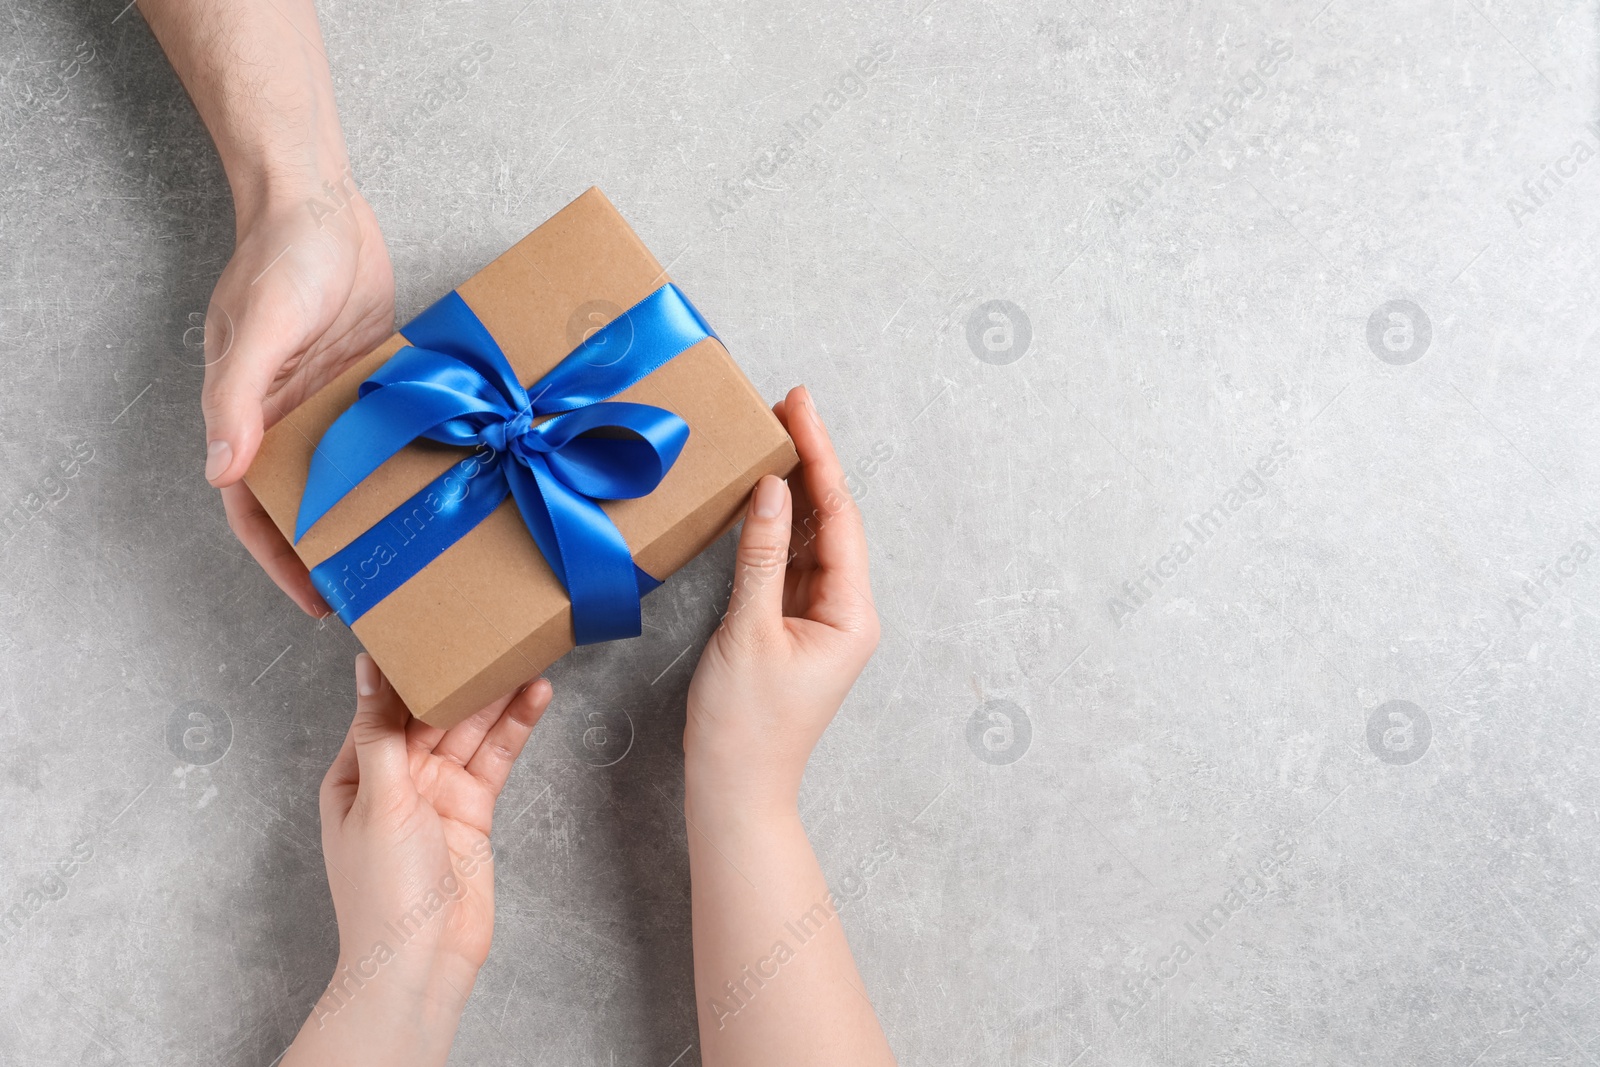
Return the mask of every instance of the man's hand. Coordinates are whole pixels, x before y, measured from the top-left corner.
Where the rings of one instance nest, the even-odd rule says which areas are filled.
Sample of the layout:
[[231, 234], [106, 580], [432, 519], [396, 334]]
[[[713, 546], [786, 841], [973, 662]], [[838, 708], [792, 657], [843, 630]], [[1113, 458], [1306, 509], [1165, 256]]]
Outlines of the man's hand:
[[206, 322], [206, 369], [202, 403], [206, 424], [206, 478], [221, 489], [231, 528], [269, 574], [307, 613], [320, 617], [329, 611], [300, 561], [241, 480], [256, 454], [265, 428], [392, 333], [393, 278], [386, 248], [372, 211], [354, 185], [312, 0], [140, 0], [140, 9], [182, 81], [216, 145], [234, 198], [236, 248], [212, 295]]
[[[385, 244], [367, 203], [347, 184], [344, 205], [336, 209], [321, 196], [277, 205], [250, 223], [213, 292], [207, 317], [205, 382], [202, 397], [207, 433], [206, 478], [221, 489], [231, 529], [277, 584], [314, 618], [328, 614], [328, 606], [312, 585], [305, 566], [242, 480], [267, 428], [321, 386], [390, 336], [393, 328], [393, 278]], [[313, 213], [310, 203], [323, 204], [328, 214]]]

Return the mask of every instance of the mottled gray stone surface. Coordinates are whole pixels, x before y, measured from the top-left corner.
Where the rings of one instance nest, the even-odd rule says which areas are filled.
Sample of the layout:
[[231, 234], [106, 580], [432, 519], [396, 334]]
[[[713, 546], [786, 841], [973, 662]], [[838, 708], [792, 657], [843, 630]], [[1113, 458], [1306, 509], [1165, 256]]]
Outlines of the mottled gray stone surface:
[[[906, 1064], [1506, 1065], [1600, 1060], [1595, 661], [1600, 642], [1600, 309], [1596, 303], [1596, 8], [1584, 3], [1002, 3], [553, 5], [512, 0], [406, 5], [336, 0], [321, 11], [356, 169], [389, 237], [407, 317], [593, 183], [602, 186], [716, 325], [766, 396], [809, 382], [858, 478], [886, 639], [810, 767], [804, 814], [835, 878], [882, 843], [894, 852], [844, 918], [893, 1044]], [[112, 2], [23, 0], [6, 11], [0, 93], [0, 507], [23, 509], [0, 552], [0, 909], [52, 891], [0, 950], [0, 1064], [264, 1065], [279, 1055], [328, 977], [336, 938], [319, 852], [315, 788], [349, 721], [353, 638], [300, 616], [234, 542], [202, 470], [198, 320], [232, 243], [230, 199], [206, 135], [137, 12]], [[726, 540], [648, 600], [644, 638], [571, 656], [552, 670], [558, 698], [502, 800], [497, 943], [457, 1042], [457, 1063], [695, 1064], [679, 738], [687, 678], [725, 597]], [[880, 41], [893, 54], [774, 175], [750, 171]], [[492, 55], [472, 77], [451, 76], [452, 60], [486, 44]], [[168, 744], [199, 710], [217, 731]], [[48, 871], [84, 852], [62, 894]]]

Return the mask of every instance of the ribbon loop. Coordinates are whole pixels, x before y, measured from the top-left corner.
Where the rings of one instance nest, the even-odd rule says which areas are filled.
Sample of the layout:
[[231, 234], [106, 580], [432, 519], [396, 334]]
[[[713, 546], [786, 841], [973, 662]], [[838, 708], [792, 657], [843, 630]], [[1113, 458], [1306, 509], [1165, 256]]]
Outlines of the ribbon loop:
[[640, 597], [660, 583], [634, 565], [628, 544], [596, 501], [638, 498], [653, 492], [677, 460], [690, 434], [682, 417], [655, 406], [608, 400], [714, 332], [675, 285], [668, 282], [589, 337], [543, 377], [525, 389], [493, 337], [457, 293], [448, 294], [400, 331], [410, 342], [359, 386], [357, 401], [325, 432], [314, 453], [296, 525], [296, 541], [360, 482], [406, 445], [420, 438], [478, 450], [311, 572], [313, 581], [346, 623], [352, 623], [481, 522], [510, 494], [539, 550], [571, 598], [575, 636], [580, 645], [640, 634]]

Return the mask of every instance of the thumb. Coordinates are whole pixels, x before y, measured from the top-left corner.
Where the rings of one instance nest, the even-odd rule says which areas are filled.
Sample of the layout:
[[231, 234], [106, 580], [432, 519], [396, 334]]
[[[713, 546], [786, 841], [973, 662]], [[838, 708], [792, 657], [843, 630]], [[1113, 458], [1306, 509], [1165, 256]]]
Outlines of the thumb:
[[745, 644], [758, 643], [769, 639], [781, 629], [784, 582], [790, 541], [791, 495], [786, 483], [770, 474], [758, 481], [744, 522], [735, 559], [733, 590], [723, 625], [734, 639]]
[[383, 677], [374, 660], [365, 652], [356, 657], [357, 709], [350, 731], [358, 772], [357, 792], [371, 804], [394, 800], [415, 788], [411, 777], [407, 750], [406, 729], [410, 714], [398, 695]]
[[243, 335], [240, 327], [248, 328], [248, 324], [236, 323], [220, 306], [208, 315], [208, 327], [213, 318], [222, 320], [216, 329], [207, 329], [205, 353], [207, 362], [201, 404], [206, 426], [207, 448], [205, 478], [219, 488], [236, 483], [245, 473], [258, 450], [264, 431], [263, 406], [272, 381], [283, 361], [270, 351], [270, 345]]

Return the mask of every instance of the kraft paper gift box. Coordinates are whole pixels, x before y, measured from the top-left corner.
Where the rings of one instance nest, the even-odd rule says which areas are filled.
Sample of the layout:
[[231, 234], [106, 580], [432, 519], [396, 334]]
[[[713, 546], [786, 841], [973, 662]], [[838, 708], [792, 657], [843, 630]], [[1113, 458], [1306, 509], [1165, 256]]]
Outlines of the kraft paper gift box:
[[[417, 717], [446, 728], [530, 678], [575, 647], [572, 600], [537, 545], [517, 501], [508, 495], [489, 515], [353, 620], [352, 629]], [[798, 463], [792, 443], [770, 409], [715, 336], [705, 336], [608, 399], [655, 406], [680, 416], [689, 428], [681, 452], [654, 490], [634, 499], [597, 501], [631, 551], [636, 567], [663, 581], [735, 525], [756, 482], [767, 473], [786, 477]], [[522, 386], [533, 384], [580, 347], [585, 330], [646, 302], [671, 280], [603, 194], [593, 187], [454, 290], [495, 341]], [[324, 471], [330, 467], [324, 433], [356, 403], [361, 386], [409, 343], [399, 332], [287, 415], [269, 431], [245, 480], [310, 569], [395, 521], [400, 508], [453, 468], [466, 469], [471, 450], [419, 438], [363, 477], [346, 479], [352, 488], [295, 541], [297, 521], [319, 443]], [[377, 574], [365, 561], [345, 574], [338, 590], [361, 596], [362, 574]], [[632, 325], [622, 314], [610, 332]]]

